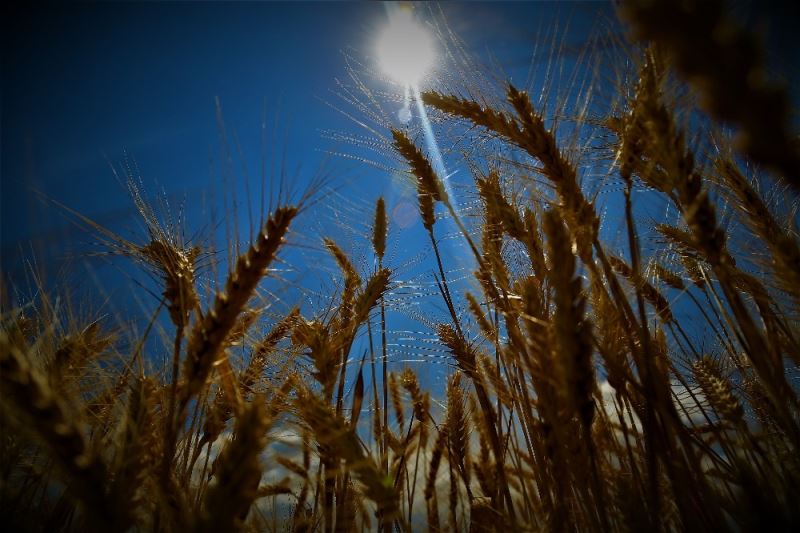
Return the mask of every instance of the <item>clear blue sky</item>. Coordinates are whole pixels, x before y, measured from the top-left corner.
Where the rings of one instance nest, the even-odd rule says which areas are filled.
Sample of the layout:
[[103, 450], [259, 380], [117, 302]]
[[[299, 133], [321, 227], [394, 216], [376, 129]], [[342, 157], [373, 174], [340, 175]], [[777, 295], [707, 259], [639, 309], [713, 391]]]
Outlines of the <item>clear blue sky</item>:
[[[259, 188], [262, 157], [262, 121], [266, 119], [270, 147], [266, 154], [288, 170], [293, 187], [299, 191], [315, 174], [331, 148], [345, 153], [353, 147], [333, 145], [320, 131], [357, 132], [354, 122], [325, 103], [340, 103], [333, 91], [336, 79], [347, 77], [342, 50], [367, 63], [378, 30], [386, 21], [386, 8], [378, 3], [111, 3], [20, 5], [2, 7], [2, 149], [0, 203], [0, 235], [2, 276], [13, 284], [24, 285], [25, 260], [35, 256], [37, 267], [57, 283], [65, 280], [55, 275], [68, 257], [83, 257], [93, 238], [70, 223], [61, 211], [43, 201], [36, 190], [129, 237], [137, 217], [124, 187], [114, 178], [108, 162], [119, 165], [126, 155], [135, 162], [150, 193], [165, 193], [174, 209], [186, 198], [189, 228], [213, 232], [210, 206], [221, 207], [223, 149], [214, 101], [220, 101], [229, 140], [235, 132], [241, 144], [241, 157], [234, 146], [232, 179], [241, 202], [240, 223], [246, 228], [244, 175], [250, 175], [251, 191]], [[442, 3], [445, 17], [473, 54], [486, 61], [495, 60], [510, 77], [525, 77], [538, 34], [569, 21], [566, 54], [579, 50], [596, 24], [614, 16], [611, 4], [602, 2]], [[330, 161], [331, 176], [342, 197], [353, 202], [351, 215], [366, 221], [371, 214], [358, 212], [359, 206], [370, 209], [379, 194], [385, 194], [391, 211], [401, 194], [386, 173], [344, 158]], [[771, 48], [796, 79], [797, 66], [793, 32], [779, 31], [770, 34]], [[752, 4], [741, 4], [744, 15], [780, 30], [790, 22], [785, 10], [764, 18]], [[399, 239], [398, 260], [408, 261], [426, 245], [424, 239]], [[115, 270], [99, 264], [100, 277], [106, 289], [113, 293]], [[328, 229], [310, 213], [305, 227], [315, 231]], [[94, 283], [79, 274], [68, 278], [77, 285]], [[320, 235], [299, 236], [304, 244], [319, 242]]]
[[[144, 296], [129, 280], [149, 281], [122, 259], [110, 263], [84, 257], [95, 249], [92, 235], [72, 224], [61, 210], [43, 200], [38, 191], [125, 236], [143, 239], [130, 198], [108, 165], [134, 161], [151, 197], [165, 194], [174, 213], [185, 199], [189, 229], [214, 234], [212, 206], [221, 219], [223, 182], [233, 183], [240, 201], [240, 227], [247, 228], [244, 177], [249, 175], [251, 191], [258, 191], [264, 154], [288, 170], [288, 180], [299, 192], [317, 172], [328, 150], [357, 151], [353, 146], [336, 145], [322, 135], [322, 130], [364, 133], [348, 118], [325, 103], [343, 105], [334, 93], [336, 79], [348, 76], [342, 51], [368, 64], [378, 31], [387, 21], [386, 7], [378, 3], [321, 3], [101, 3], [5, 7], [3, 19], [1, 246], [3, 278], [25, 295], [31, 289], [24, 273], [32, 256], [49, 284], [79, 294], [101, 294], [99, 306], [119, 320], [140, 322], [156, 305], [159, 287], [150, 281], [153, 297]], [[488, 61], [491, 55], [509, 76], [525, 77], [538, 34], [571, 20], [568, 54], [583, 46], [600, 13], [612, 14], [609, 3], [494, 3], [442, 4], [445, 17], [473, 54]], [[332, 184], [341, 194], [325, 201], [341, 203], [350, 223], [368, 223], [375, 200], [383, 193], [392, 212], [402, 200], [403, 190], [384, 172], [345, 158], [335, 158], [328, 163]], [[331, 276], [314, 268], [314, 257], [320, 257], [321, 236], [343, 233], [330, 223], [331, 205], [307, 211], [292, 240], [300, 244], [290, 262], [304, 286], [331, 285]], [[418, 223], [407, 232], [393, 231], [389, 249], [400, 278], [418, 276], [432, 293], [431, 266], [407, 267], [421, 254], [430, 248]], [[227, 135], [232, 145], [234, 132], [241, 144], [241, 153], [233, 146], [232, 177], [226, 174], [215, 101], [220, 101]], [[404, 330], [423, 330], [420, 324], [402, 317], [394, 322], [393, 361], [404, 358]], [[268, 142], [267, 152], [262, 147], [262, 123], [266, 117]], [[428, 319], [435, 319], [437, 308], [424, 308]], [[216, 249], [224, 249], [224, 240], [218, 237]], [[257, 210], [259, 201], [253, 197], [249, 204]], [[141, 304], [131, 298], [132, 293], [142, 296]], [[430, 11], [419, 9], [423, 19]]]
[[[324, 103], [335, 102], [334, 79], [346, 77], [342, 49], [367, 61], [377, 30], [387, 21], [385, 7], [377, 3], [320, 3], [96, 3], [4, 8], [2, 100], [2, 265], [6, 278], [18, 279], [24, 266], [18, 250], [35, 251], [40, 267], [53, 272], [67, 255], [74, 256], [90, 239], [38, 196], [36, 190], [120, 232], [132, 226], [135, 216], [128, 196], [109, 168], [109, 162], [119, 164], [126, 154], [137, 163], [143, 180], [152, 193], [163, 189], [174, 203], [187, 196], [190, 206], [220, 183], [221, 142], [214, 101], [219, 97], [229, 138], [235, 130], [241, 144], [244, 164], [253, 182], [259, 182], [262, 154], [261, 122], [266, 116], [270, 139], [277, 125], [277, 156], [291, 171], [300, 166], [299, 181], [312, 177], [332, 144], [321, 136], [320, 130], [354, 131], [354, 123]], [[573, 42], [580, 44], [599, 10], [609, 12], [608, 5], [594, 2], [575, 4], [488, 3], [443, 4], [449, 23], [479, 56], [490, 50], [509, 72], [527, 68], [536, 33], [556, 20], [573, 19]], [[331, 161], [333, 182], [356, 174], [371, 203], [389, 182], [370, 168], [343, 160]], [[189, 211], [189, 223], [203, 222], [205, 214]], [[237, 152], [234, 166], [240, 188], [243, 174]]]

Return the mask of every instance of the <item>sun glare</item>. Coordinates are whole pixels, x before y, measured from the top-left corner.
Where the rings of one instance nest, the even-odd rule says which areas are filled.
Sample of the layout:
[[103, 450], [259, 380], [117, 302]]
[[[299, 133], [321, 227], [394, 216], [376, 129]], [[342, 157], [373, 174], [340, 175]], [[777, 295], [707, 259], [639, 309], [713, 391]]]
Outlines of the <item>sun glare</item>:
[[433, 65], [435, 57], [435, 48], [433, 38], [429, 31], [415, 20], [411, 11], [406, 9], [397, 9], [389, 16], [389, 23], [383, 31], [377, 43], [377, 55], [381, 68], [398, 83], [407, 86], [416, 86]]

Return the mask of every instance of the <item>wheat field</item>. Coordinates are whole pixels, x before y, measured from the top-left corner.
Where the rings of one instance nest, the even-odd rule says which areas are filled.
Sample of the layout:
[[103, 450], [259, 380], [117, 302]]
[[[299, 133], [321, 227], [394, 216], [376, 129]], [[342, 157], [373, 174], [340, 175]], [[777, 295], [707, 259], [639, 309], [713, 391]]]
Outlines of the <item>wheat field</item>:
[[[135, 243], [62, 206], [111, 252], [142, 269], [160, 285], [147, 330], [134, 334], [102, 317], [86, 316], [45, 291], [23, 302], [4, 284], [0, 331], [0, 515], [6, 531], [503, 531], [796, 531], [800, 526], [800, 415], [797, 380], [800, 361], [800, 241], [797, 212], [800, 195], [800, 146], [792, 127], [789, 91], [760, 74], [766, 66], [756, 37], [735, 23], [720, 2], [623, 1], [619, 15], [631, 32], [611, 90], [591, 84], [549, 101], [505, 81], [465, 79], [466, 89], [435, 85], [419, 95], [447, 151], [470, 175], [454, 186], [441, 174], [421, 131], [380, 121], [371, 141], [412, 186], [429, 264], [425, 295], [407, 274], [410, 257], [397, 257], [391, 205], [371, 197], [368, 229], [355, 249], [329, 234], [302, 235], [293, 228], [322, 209], [320, 188], [275, 199], [253, 239], [225, 264], [180, 226], [161, 219], [131, 180], [130, 191], [147, 233]], [[263, 305], [291, 283], [280, 275], [283, 258], [297, 242], [312, 242], [335, 266], [334, 283], [310, 305]], [[418, 329], [406, 350], [419, 350], [422, 364], [393, 363], [393, 318], [413, 295]], [[464, 254], [457, 265], [446, 249], [453, 241]], [[433, 364], [445, 371], [439, 383], [426, 377]], [[617, 209], [601, 208], [602, 199], [613, 196]], [[645, 214], [650, 205], [660, 205], [660, 219]], [[223, 265], [219, 284], [207, 273]]]

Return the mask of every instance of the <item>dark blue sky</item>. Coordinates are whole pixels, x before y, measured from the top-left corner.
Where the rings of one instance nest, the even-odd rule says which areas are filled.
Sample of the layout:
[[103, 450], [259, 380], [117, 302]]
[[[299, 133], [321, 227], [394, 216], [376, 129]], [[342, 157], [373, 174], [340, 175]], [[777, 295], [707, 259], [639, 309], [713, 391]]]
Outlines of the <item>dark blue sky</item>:
[[[320, 130], [349, 131], [357, 129], [352, 121], [325, 103], [340, 103], [332, 92], [335, 79], [346, 77], [342, 49], [367, 62], [377, 31], [387, 20], [384, 6], [377, 3], [320, 3], [87, 3], [5, 8], [3, 39], [2, 142], [2, 266], [7, 278], [18, 279], [24, 264], [18, 250], [34, 251], [40, 268], [50, 272], [91, 238], [68, 222], [61, 211], [41, 199], [36, 190], [120, 232], [133, 224], [134, 211], [123, 186], [114, 178], [108, 162], [119, 165], [126, 155], [138, 165], [140, 176], [152, 194], [164, 191], [174, 204], [186, 197], [188, 206], [200, 206], [199, 198], [219, 189], [223, 148], [215, 106], [218, 97], [231, 146], [234, 132], [241, 145], [241, 155], [233, 146], [236, 184], [241, 188], [245, 167], [251, 181], [259, 183], [263, 156], [288, 169], [298, 191], [315, 173], [333, 143], [322, 138]], [[608, 5], [594, 2], [573, 4], [479, 3], [442, 5], [450, 24], [479, 56], [489, 50], [508, 71], [526, 72], [536, 32], [568, 17], [573, 21], [572, 41], [580, 45], [599, 10], [609, 12]], [[369, 167], [336, 158], [328, 163], [334, 183], [355, 182], [370, 202], [391, 183]], [[189, 208], [189, 225], [207, 222], [208, 211]], [[266, 118], [269, 150], [262, 149], [262, 121]], [[204, 205], [220, 204], [220, 198], [210, 198]]]
[[[189, 229], [213, 234], [224, 207], [221, 188], [233, 187], [239, 200], [241, 226], [246, 228], [245, 205], [258, 209], [262, 163], [266, 158], [267, 180], [272, 168], [287, 170], [285, 179], [298, 192], [317, 174], [329, 150], [358, 153], [354, 146], [336, 145], [321, 134], [322, 130], [362, 133], [353, 121], [325, 103], [345, 106], [334, 93], [335, 80], [348, 77], [342, 50], [369, 65], [375, 36], [388, 17], [381, 3], [122, 3], [110, 2], [5, 6], [3, 11], [2, 148], [0, 203], [0, 238], [3, 279], [22, 285], [27, 261], [35, 257], [37, 268], [57, 284], [63, 280], [55, 275], [68, 258], [83, 257], [93, 238], [68, 220], [63, 211], [44, 200], [37, 191], [127, 236], [135, 235], [136, 215], [126, 189], [114, 176], [109, 164], [135, 163], [151, 198], [165, 195], [174, 213], [185, 202]], [[556, 27], [566, 32], [566, 56], [585, 45], [591, 30], [613, 20], [613, 7], [605, 2], [442, 3], [443, 14], [472, 54], [486, 62], [492, 61], [518, 84], [526, 76], [535, 44]], [[333, 158], [325, 164], [333, 183], [360, 219], [359, 206], [369, 209], [379, 194], [384, 194], [392, 210], [403, 195], [386, 173], [347, 158]], [[797, 75], [792, 33], [784, 31], [791, 9], [771, 13], [740, 1], [738, 11], [749, 20], [771, 26], [771, 50], [791, 77]], [[233, 163], [226, 165], [216, 103], [220, 102]], [[398, 256], [412, 256], [425, 241], [402, 238]], [[312, 216], [308, 232], [328, 230]], [[431, 15], [427, 5], [417, 10], [421, 18]], [[251, 199], [246, 199], [245, 179], [250, 181]], [[303, 244], [320, 241], [312, 235]], [[547, 56], [549, 43], [539, 53]]]
[[[94, 238], [36, 192], [68, 206], [126, 237], [143, 238], [130, 197], [109, 166], [134, 165], [151, 198], [166, 197], [174, 214], [185, 202], [188, 229], [216, 237], [215, 249], [225, 250], [221, 221], [225, 216], [223, 187], [233, 188], [239, 200], [241, 229], [247, 227], [246, 206], [258, 209], [262, 162], [266, 159], [267, 179], [276, 178], [269, 169], [287, 170], [283, 181], [300, 193], [317, 173], [329, 150], [358, 154], [356, 146], [333, 144], [321, 131], [365, 133], [351, 120], [325, 103], [331, 102], [353, 112], [334, 94], [335, 80], [348, 76], [342, 50], [368, 64], [377, 32], [387, 19], [384, 5], [375, 3], [93, 3], [2, 7], [2, 88], [0, 192], [1, 278], [20, 291], [20, 300], [32, 291], [25, 274], [31, 259], [50, 285], [105, 293], [104, 311], [119, 312], [121, 306], [140, 306], [130, 298], [137, 292], [121, 273], [136, 278], [135, 269], [85, 258]], [[545, 33], [568, 28], [564, 50], [567, 62], [586, 42], [591, 30], [614, 19], [611, 4], [602, 2], [442, 3], [445, 18], [473, 55], [502, 69], [502, 77], [523, 84], [535, 45]], [[337, 194], [325, 198], [325, 205], [306, 212], [291, 241], [297, 244], [292, 265], [303, 286], [331, 285], [331, 274], [315, 269], [322, 235], [343, 236], [332, 213], [342, 213], [345, 226], [365, 244], [374, 200], [383, 193], [391, 212], [402, 206], [405, 192], [386, 172], [347, 158], [333, 158], [325, 164]], [[419, 258], [430, 247], [419, 225], [399, 232], [394, 222], [389, 248], [400, 279], [422, 279], [433, 294], [430, 271]], [[780, 68], [797, 80], [797, 50], [794, 33], [786, 30], [792, 10], [779, 11], [765, 18], [757, 8], [740, 2], [740, 12], [751, 21], [771, 23], [770, 46]], [[404, 358], [404, 328], [422, 329], [413, 319], [396, 323], [396, 360]], [[227, 164], [215, 102], [219, 101], [233, 163]], [[156, 299], [142, 298], [139, 319], [154, 308]], [[434, 320], [438, 306], [424, 308], [425, 317]], [[549, 41], [539, 53], [549, 55]], [[247, 179], [252, 195], [246, 198]]]
[[[2, 181], [0, 185], [0, 234], [2, 277], [19, 305], [29, 300], [36, 288], [28, 273], [42, 274], [47, 288], [72, 295], [66, 302], [84, 308], [77, 313], [113, 315], [112, 324], [144, 327], [158, 300], [160, 288], [126, 259], [103, 260], [87, 256], [98, 249], [93, 233], [78, 227], [44, 196], [67, 206], [137, 243], [147, 242], [125, 186], [114, 176], [110, 164], [121, 170], [129, 163], [145, 185], [150, 200], [166, 196], [173, 214], [185, 203], [188, 230], [213, 237], [224, 269], [225, 235], [221, 221], [232, 218], [221, 189], [236, 190], [242, 241], [247, 241], [247, 204], [257, 211], [261, 198], [247, 198], [246, 179], [252, 194], [259, 195], [263, 160], [269, 181], [282, 179], [300, 193], [317, 174], [329, 150], [356, 152], [356, 148], [327, 141], [321, 130], [362, 133], [353, 121], [325, 103], [330, 102], [348, 109], [333, 92], [336, 80], [348, 77], [342, 51], [367, 64], [376, 35], [387, 19], [385, 7], [377, 3], [93, 3], [3, 9], [2, 136]], [[293, 272], [280, 275], [331, 296], [333, 270], [320, 270], [317, 260], [326, 257], [320, 243], [323, 235], [335, 236], [349, 251], [370, 241], [346, 242], [351, 233], [364, 232], [377, 196], [384, 193], [391, 212], [402, 202], [402, 192], [387, 173], [348, 159], [335, 157], [325, 164], [337, 193], [305, 213], [291, 238], [293, 248], [282, 253]], [[518, 3], [449, 5], [443, 7], [453, 27], [479, 54], [490, 49], [508, 69], [526, 71], [534, 38], [544, 16], [554, 19], [576, 9]], [[404, 266], [429, 248], [419, 225], [400, 232], [394, 222], [389, 250], [399, 280], [421, 275]], [[421, 353], [407, 344], [405, 331], [421, 329], [416, 321], [392, 315], [391, 360], [419, 359]], [[228, 164], [215, 102], [219, 102], [233, 162]], [[277, 314], [298, 302], [298, 293], [290, 289], [278, 307]], [[577, 9], [586, 24], [592, 19], [582, 13], [597, 11], [595, 3]], [[422, 282], [432, 286], [429, 267], [423, 267]], [[264, 291], [280, 289], [281, 282], [261, 284]], [[429, 318], [435, 316], [438, 299], [425, 311]], [[218, 273], [202, 272], [201, 285]], [[343, 218], [346, 232], [336, 225], [336, 214]], [[303, 309], [310, 316], [314, 311], [320, 300]], [[365, 267], [363, 256], [353, 257], [360, 269]], [[412, 201], [405, 214], [417, 218]], [[160, 323], [170, 330], [164, 312]]]
[[[43, 273], [47, 287], [70, 292], [85, 311], [113, 315], [117, 324], [146, 323], [162, 290], [123, 258], [108, 262], [86, 255], [96, 250], [94, 234], [78, 227], [48, 197], [139, 243], [147, 242], [129, 195], [109, 166], [123, 170], [127, 162], [146, 187], [148, 199], [167, 197], [173, 215], [185, 204], [188, 229], [216, 239], [212, 247], [226, 255], [222, 220], [232, 218], [220, 190], [233, 188], [238, 198], [242, 242], [247, 242], [247, 204], [258, 210], [262, 163], [266, 159], [267, 181], [285, 169], [283, 181], [301, 193], [324, 163], [337, 194], [324, 198], [323, 204], [305, 212], [290, 241], [294, 248], [283, 253], [294, 272], [281, 275], [312, 289], [332, 286], [332, 271], [318, 268], [323, 234], [339, 238], [362, 270], [366, 261], [356, 248], [369, 246], [367, 233], [375, 200], [383, 193], [390, 210], [413, 224], [403, 231], [392, 220], [389, 251], [397, 279], [422, 283], [406, 292], [435, 294], [427, 239], [416, 219], [415, 200], [386, 172], [347, 158], [327, 158], [326, 152], [358, 153], [357, 147], [328, 141], [321, 131], [364, 134], [352, 119], [331, 108], [326, 101], [354, 112], [335, 95], [335, 80], [348, 77], [343, 49], [355, 60], [369, 65], [377, 33], [387, 21], [386, 7], [376, 3], [95, 3], [5, 7], [3, 19], [2, 122], [2, 178], [0, 194], [0, 243], [2, 247], [2, 277], [11, 287], [19, 305], [36, 292], [27, 272]], [[612, 16], [609, 3], [583, 3], [446, 3], [441, 6], [449, 25], [464, 40], [470, 52], [485, 61], [496, 60], [506, 77], [525, 79], [538, 32], [547, 33], [571, 20], [568, 55], [581, 48], [601, 13]], [[420, 324], [407, 316], [392, 318], [392, 362], [421, 356], [404, 331], [421, 329]], [[228, 164], [215, 102], [220, 102], [232, 163]], [[441, 300], [433, 296], [423, 311], [427, 319], [435, 319]], [[200, 281], [205, 286], [214, 273], [205, 270]], [[295, 305], [296, 293], [279, 307]], [[150, 296], [138, 288], [139, 281], [151, 290]], [[458, 260], [448, 260], [449, 268], [459, 268]], [[264, 292], [281, 285], [265, 283]], [[431, 15], [423, 5], [420, 18]], [[341, 214], [344, 229], [335, 223]]]

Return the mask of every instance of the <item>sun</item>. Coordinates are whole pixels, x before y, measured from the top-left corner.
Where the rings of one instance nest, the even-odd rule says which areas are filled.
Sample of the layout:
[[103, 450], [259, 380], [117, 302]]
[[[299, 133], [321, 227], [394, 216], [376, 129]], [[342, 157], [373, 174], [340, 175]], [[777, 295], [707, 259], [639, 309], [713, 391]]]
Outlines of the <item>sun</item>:
[[436, 53], [433, 37], [429, 31], [415, 20], [412, 13], [409, 9], [395, 9], [389, 16], [389, 22], [379, 37], [377, 45], [377, 56], [381, 69], [398, 83], [407, 86], [417, 86], [422, 79], [434, 65]]

